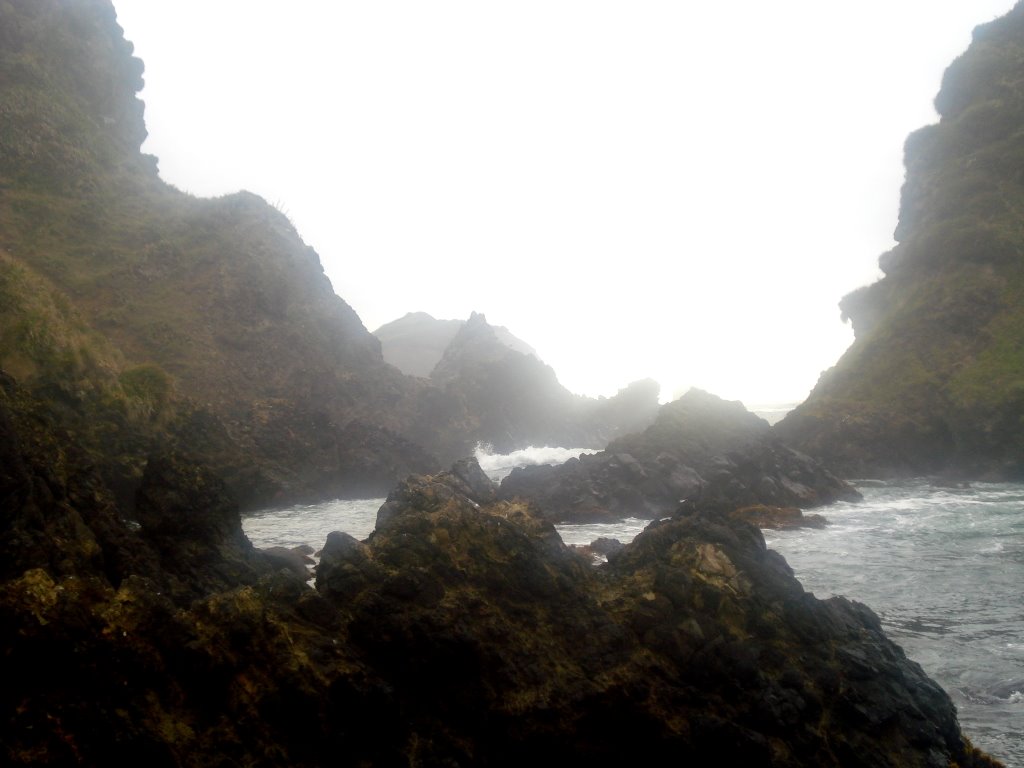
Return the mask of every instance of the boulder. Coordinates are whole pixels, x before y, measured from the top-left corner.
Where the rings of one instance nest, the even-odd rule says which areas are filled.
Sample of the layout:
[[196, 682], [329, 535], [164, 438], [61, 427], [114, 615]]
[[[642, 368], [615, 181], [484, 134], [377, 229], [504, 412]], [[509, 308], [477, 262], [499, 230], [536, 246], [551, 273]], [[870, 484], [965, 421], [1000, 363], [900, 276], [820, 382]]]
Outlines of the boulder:
[[700, 390], [692, 390], [678, 400], [662, 408], [654, 424], [641, 433], [613, 441], [605, 451], [573, 459], [558, 467], [527, 467], [515, 469], [501, 484], [500, 497], [508, 499], [519, 497], [533, 500], [555, 521], [582, 521], [619, 519], [625, 517], [657, 518], [672, 513], [683, 499], [698, 500], [704, 506], [728, 510], [757, 504], [779, 507], [814, 507], [841, 499], [854, 500], [861, 497], [853, 487], [834, 476], [816, 460], [779, 442], [765, 421], [747, 411], [740, 403], [728, 402]]
[[310, 578], [310, 568], [315, 564], [315, 560], [309, 556], [308, 545], [290, 548], [278, 546], [263, 548], [258, 551], [273, 565], [306, 580]]
[[511, 765], [540, 759], [574, 763], [664, 765], [719, 760], [746, 765], [945, 765], [953, 761], [982, 766], [960, 733], [950, 698], [884, 636], [878, 618], [866, 607], [838, 597], [822, 602], [803, 590], [781, 556], [768, 550], [757, 527], [699, 508], [652, 526], [597, 569], [561, 543], [550, 523], [535, 508], [515, 501], [473, 499], [450, 475], [408, 480], [391, 497], [392, 510], [364, 544], [334, 534], [320, 567], [318, 588], [344, 615], [352, 652], [370, 661], [403, 716], [395, 736], [400, 744], [416, 744], [422, 762]]

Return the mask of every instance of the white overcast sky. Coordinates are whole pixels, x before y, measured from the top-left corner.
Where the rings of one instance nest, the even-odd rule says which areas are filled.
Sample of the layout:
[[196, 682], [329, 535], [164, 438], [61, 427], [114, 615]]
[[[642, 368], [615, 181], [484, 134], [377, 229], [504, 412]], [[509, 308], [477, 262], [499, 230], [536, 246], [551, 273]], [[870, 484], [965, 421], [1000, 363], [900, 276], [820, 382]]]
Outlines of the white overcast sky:
[[801, 400], [853, 340], [836, 307], [843, 294], [877, 278], [876, 258], [891, 246], [903, 176], [902, 145], [907, 133], [936, 119], [932, 104], [946, 66], [969, 45], [971, 29], [1010, 10], [1013, 0], [863, 0], [858, 3], [805, 0], [702, 2], [626, 0], [394, 0], [314, 2], [310, 0], [114, 0], [120, 23], [146, 65], [147, 152], [157, 155], [164, 180], [201, 197], [249, 189], [285, 211], [319, 255], [336, 291], [354, 307], [370, 331], [413, 310], [453, 319], [478, 311], [532, 345], [573, 392], [609, 395], [635, 378], [655, 377], [666, 397], [694, 385], [749, 405]]

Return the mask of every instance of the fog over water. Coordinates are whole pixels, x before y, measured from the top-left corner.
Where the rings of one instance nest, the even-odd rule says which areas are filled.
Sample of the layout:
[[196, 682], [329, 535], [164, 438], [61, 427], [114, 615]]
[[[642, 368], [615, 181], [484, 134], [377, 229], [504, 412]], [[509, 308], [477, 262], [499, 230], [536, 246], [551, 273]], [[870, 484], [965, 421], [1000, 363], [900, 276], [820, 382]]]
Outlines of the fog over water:
[[909, 132], [936, 119], [932, 104], [944, 68], [968, 45], [971, 28], [1009, 10], [1012, 0], [876, 0], [844, 5], [797, 0], [719, 3], [550, 1], [497, 4], [465, 0], [313, 3], [114, 0], [120, 22], [146, 66], [147, 151], [157, 156], [165, 180], [200, 196], [249, 189], [285, 211], [320, 256], [337, 292], [354, 307], [370, 330], [416, 309], [440, 318], [466, 318], [474, 309], [531, 344], [574, 392], [609, 395], [639, 377], [657, 378], [667, 398], [694, 386], [749, 404], [800, 401], [853, 339], [837, 312], [840, 297], [877, 277], [876, 258], [891, 246], [903, 176], [901, 145]]

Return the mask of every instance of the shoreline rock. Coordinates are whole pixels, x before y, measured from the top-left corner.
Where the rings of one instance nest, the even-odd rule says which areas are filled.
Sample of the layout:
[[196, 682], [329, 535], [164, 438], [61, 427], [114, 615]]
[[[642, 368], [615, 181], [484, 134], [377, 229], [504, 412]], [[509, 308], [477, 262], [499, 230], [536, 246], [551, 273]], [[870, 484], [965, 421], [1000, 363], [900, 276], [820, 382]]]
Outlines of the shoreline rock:
[[756, 528], [701, 509], [653, 525], [599, 568], [562, 543], [552, 523], [531, 503], [501, 500], [475, 461], [468, 460], [437, 476], [413, 476], [393, 491], [375, 530], [364, 543], [339, 533], [328, 536], [312, 590], [302, 574], [248, 545], [223, 488], [182, 455], [169, 451], [149, 463], [133, 524], [115, 504], [94, 464], [65, 441], [56, 466], [51, 442], [30, 437], [40, 414], [26, 415], [16, 392], [0, 389], [4, 563], [0, 591], [0, 742], [9, 765], [105, 764], [115, 757], [158, 767], [271, 761], [296, 767], [431, 764], [511, 766], [531, 762], [665, 765], [726, 759], [745, 765], [992, 765], [962, 738], [949, 698], [886, 638], [870, 610], [839, 598], [822, 602], [805, 593]]
[[501, 484], [500, 494], [503, 499], [522, 498], [534, 500], [554, 520], [561, 522], [607, 521], [629, 517], [660, 517], [673, 513], [683, 499], [728, 510], [751, 505], [782, 507], [815, 507], [837, 500], [858, 500], [861, 494], [812, 458], [794, 450], [775, 439], [767, 423], [744, 409], [740, 403], [730, 403], [700, 390], [692, 390], [678, 400], [663, 407], [653, 425], [641, 433], [613, 441], [605, 451], [569, 460], [561, 466], [534, 466], [514, 469]]
[[[981, 765], [960, 734], [950, 698], [884, 636], [878, 618], [865, 606], [837, 597], [822, 602], [803, 590], [781, 556], [765, 547], [763, 536], [750, 524], [699, 508], [653, 524], [598, 569], [563, 544], [538, 509], [515, 501], [474, 499], [454, 475], [410, 479], [391, 496], [392, 509], [365, 543], [338, 539], [317, 578], [322, 594], [344, 614], [356, 645], [378, 662], [376, 668], [399, 699], [411, 732], [431, 731], [430, 760], [470, 755], [480, 764], [508, 764], [545, 755], [612, 765], [631, 760], [653, 765], [724, 757], [743, 765]], [[421, 699], [423, 690], [433, 691], [429, 706]]]

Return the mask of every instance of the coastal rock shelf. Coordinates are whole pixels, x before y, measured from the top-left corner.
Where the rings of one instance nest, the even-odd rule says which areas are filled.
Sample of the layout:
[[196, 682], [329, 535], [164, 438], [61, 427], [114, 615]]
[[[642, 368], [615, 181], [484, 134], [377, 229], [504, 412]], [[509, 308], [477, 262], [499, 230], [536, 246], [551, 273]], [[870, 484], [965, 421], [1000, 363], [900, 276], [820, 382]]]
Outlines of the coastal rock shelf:
[[[18, 502], [4, 520], [5, 567], [0, 606], [4, 636], [0, 733], [8, 764], [101, 764], [114, 754], [158, 766], [272, 762], [296, 766], [437, 764], [510, 766], [536, 761], [661, 765], [717, 760], [746, 765], [993, 765], [964, 741], [948, 696], [884, 636], [872, 611], [841, 598], [819, 601], [804, 591], [752, 525], [696, 510], [654, 525], [600, 568], [562, 543], [551, 523], [528, 503], [503, 501], [473, 459], [444, 474], [411, 478], [393, 491], [379, 514], [376, 531], [363, 543], [342, 534], [329, 535], [313, 590], [290, 568], [248, 546], [220, 486], [178, 455], [153, 460], [135, 525], [119, 520], [100, 480], [81, 465], [66, 474], [46, 472], [18, 414], [0, 410], [5, 462], [0, 494]], [[49, 521], [49, 547], [35, 534], [40, 517]]]
[[[411, 732], [432, 732], [433, 760], [458, 755], [459, 763], [518, 764], [545, 755], [572, 762], [666, 764], [687, 759], [716, 760], [745, 765], [936, 765], [975, 760], [958, 733], [954, 709], [945, 693], [881, 633], [878, 619], [867, 607], [839, 598], [821, 602], [805, 592], [754, 526], [698, 510], [653, 525], [599, 569], [562, 545], [552, 525], [533, 506], [495, 500], [474, 464], [465, 462], [443, 476], [408, 480], [388, 498], [374, 534], [364, 543], [332, 533], [316, 579], [322, 594], [345, 615], [352, 638], [365, 654], [387, 667], [388, 686], [402, 699]], [[435, 692], [427, 704], [421, 699], [424, 689]]]
[[[812, 458], [786, 446], [773, 433], [767, 422], [746, 410], [741, 403], [726, 401], [698, 389], [661, 408], [653, 425], [639, 433], [614, 440], [603, 452], [580, 456], [557, 466], [533, 466], [514, 469], [501, 483], [502, 498], [532, 498], [554, 522], [608, 520], [632, 516], [654, 518], [673, 513], [683, 500], [729, 512], [739, 507], [806, 508], [859, 497], [859, 493]], [[790, 525], [802, 522], [799, 513], [788, 516]]]

